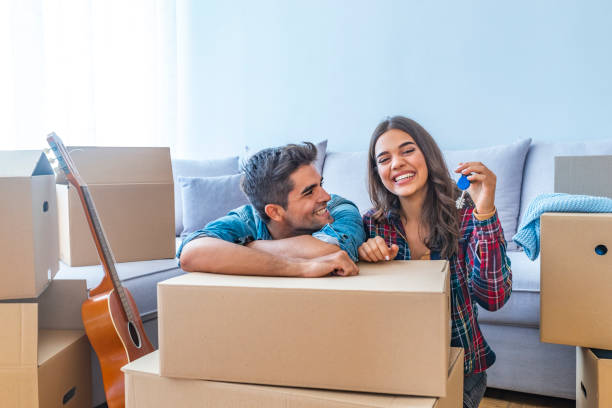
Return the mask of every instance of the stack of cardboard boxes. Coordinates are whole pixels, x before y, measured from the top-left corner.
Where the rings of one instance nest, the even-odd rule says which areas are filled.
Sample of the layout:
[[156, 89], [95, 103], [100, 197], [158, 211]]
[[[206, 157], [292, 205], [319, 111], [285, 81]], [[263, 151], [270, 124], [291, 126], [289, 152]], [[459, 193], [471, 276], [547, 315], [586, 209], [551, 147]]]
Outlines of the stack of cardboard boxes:
[[[612, 333], [612, 217], [610, 213], [546, 213], [541, 216], [541, 321], [540, 325], [541, 341], [545, 342], [577, 346], [576, 371], [576, 404], [577, 408], [612, 407]], [[555, 158], [555, 191], [565, 193], [612, 197], [612, 184], [609, 179], [612, 169], [612, 156], [572, 157]]]
[[334, 277], [315, 279], [232, 276], [201, 273], [187, 274], [158, 283], [159, 350], [124, 367], [126, 383], [126, 404], [127, 408], [219, 406], [292, 407], [461, 407], [463, 392], [463, 349], [450, 347], [449, 268], [447, 261], [395, 261], [376, 265], [360, 265], [360, 275], [348, 278]]
[[2, 151], [0, 155], [1, 168], [0, 173], [0, 294], [0, 405], [4, 407], [50, 407], [61, 406], [73, 408], [91, 406], [90, 348], [84, 333], [80, 315], [80, 305], [86, 296], [86, 285], [84, 280], [53, 281], [58, 268], [58, 229], [55, 179], [52, 168], [42, 151]]

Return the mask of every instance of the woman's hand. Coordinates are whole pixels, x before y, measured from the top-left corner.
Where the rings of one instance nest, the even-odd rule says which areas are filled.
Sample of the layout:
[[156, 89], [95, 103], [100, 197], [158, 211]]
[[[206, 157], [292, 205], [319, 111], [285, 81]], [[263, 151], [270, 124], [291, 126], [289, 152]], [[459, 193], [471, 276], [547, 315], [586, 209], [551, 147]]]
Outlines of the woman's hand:
[[378, 236], [369, 239], [358, 248], [359, 259], [368, 262], [377, 262], [385, 260], [393, 260], [396, 256], [400, 248], [395, 244], [388, 247], [382, 237]]
[[455, 173], [459, 173], [466, 175], [471, 184], [468, 191], [475, 204], [477, 213], [482, 214], [493, 212], [495, 209], [494, 199], [495, 201], [496, 175], [481, 162], [469, 162], [465, 163], [459, 163], [459, 166], [455, 169]]

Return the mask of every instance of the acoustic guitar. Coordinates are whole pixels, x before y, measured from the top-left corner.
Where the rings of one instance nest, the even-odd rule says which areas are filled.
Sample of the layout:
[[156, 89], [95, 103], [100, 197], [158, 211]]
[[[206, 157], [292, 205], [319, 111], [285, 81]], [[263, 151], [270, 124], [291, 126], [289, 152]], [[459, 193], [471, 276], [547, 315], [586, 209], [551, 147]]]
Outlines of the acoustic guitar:
[[132, 361], [155, 350], [147, 337], [136, 305], [129, 291], [123, 287], [116, 271], [115, 260], [102, 226], [91, 195], [87, 185], [81, 178], [68, 152], [60, 138], [52, 132], [47, 139], [59, 167], [70, 184], [76, 189], [83, 207], [105, 274], [100, 284], [89, 292], [89, 297], [82, 305], [82, 317], [86, 333], [92, 346], [96, 353], [100, 362], [108, 408], [119, 408], [125, 406], [124, 376], [121, 367]]

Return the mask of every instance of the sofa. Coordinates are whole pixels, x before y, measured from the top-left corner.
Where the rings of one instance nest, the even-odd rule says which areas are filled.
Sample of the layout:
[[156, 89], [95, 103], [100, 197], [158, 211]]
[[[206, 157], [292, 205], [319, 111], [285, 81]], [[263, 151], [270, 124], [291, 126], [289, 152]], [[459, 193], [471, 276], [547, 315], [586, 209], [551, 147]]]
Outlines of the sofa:
[[[497, 174], [496, 204], [508, 244], [508, 251], [513, 273], [513, 292], [507, 304], [500, 310], [491, 313], [479, 307], [478, 314], [483, 333], [497, 356], [497, 362], [489, 369], [488, 383], [490, 387], [571, 399], [575, 399], [575, 347], [543, 343], [539, 342], [539, 259], [531, 262], [511, 240], [528, 205], [539, 194], [554, 191], [554, 157], [560, 155], [591, 155], [612, 154], [612, 140], [569, 143], [545, 143], [522, 139], [508, 145], [461, 151], [443, 151], [450, 169], [460, 161], [481, 160]], [[247, 201], [239, 190], [239, 163], [245, 159], [244, 155], [211, 160], [172, 160], [175, 188], [175, 209], [177, 246], [187, 233]], [[119, 277], [134, 296], [150, 339], [157, 348], [157, 312], [156, 283], [182, 273], [175, 258], [121, 264], [117, 265]], [[363, 213], [370, 207], [366, 186], [366, 151], [352, 152], [327, 151], [327, 141], [318, 144], [319, 154], [316, 165], [321, 170], [326, 190], [353, 200]], [[61, 263], [56, 279], [87, 278], [88, 288], [95, 287], [104, 274], [100, 266], [80, 267], [72, 268]], [[94, 365], [94, 407], [104, 402], [104, 394], [96, 357], [92, 354]]]

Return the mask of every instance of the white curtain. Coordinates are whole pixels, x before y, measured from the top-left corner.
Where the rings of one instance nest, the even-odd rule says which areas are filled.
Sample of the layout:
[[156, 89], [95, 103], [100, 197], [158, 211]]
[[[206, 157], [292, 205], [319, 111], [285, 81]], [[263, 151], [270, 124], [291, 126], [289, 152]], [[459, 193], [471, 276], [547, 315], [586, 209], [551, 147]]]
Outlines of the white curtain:
[[175, 144], [177, 131], [177, 45], [175, 0], [0, 0], [0, 149], [25, 149], [46, 147], [45, 135], [54, 130], [68, 145], [170, 146]]

